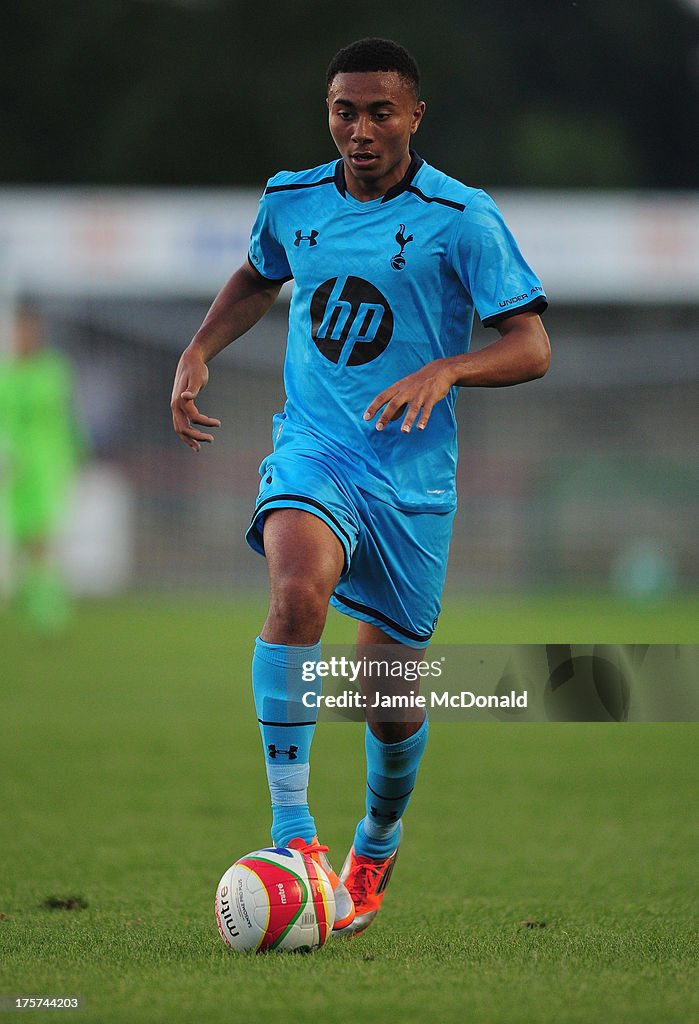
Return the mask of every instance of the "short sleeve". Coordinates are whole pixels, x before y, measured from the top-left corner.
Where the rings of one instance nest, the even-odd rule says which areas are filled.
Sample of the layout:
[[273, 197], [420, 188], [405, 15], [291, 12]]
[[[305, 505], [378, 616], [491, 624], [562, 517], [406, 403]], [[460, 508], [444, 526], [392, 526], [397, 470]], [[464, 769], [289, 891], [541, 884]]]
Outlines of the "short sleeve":
[[263, 278], [275, 281], [287, 281], [293, 277], [284, 248], [279, 239], [275, 223], [273, 204], [264, 194], [260, 201], [258, 212], [251, 234], [248, 257], [251, 264]]
[[542, 313], [548, 305], [541, 283], [524, 259], [514, 238], [495, 203], [488, 194], [480, 190], [462, 213], [451, 247], [451, 260], [458, 277], [471, 296], [484, 326], [495, 326], [499, 320], [526, 311]]

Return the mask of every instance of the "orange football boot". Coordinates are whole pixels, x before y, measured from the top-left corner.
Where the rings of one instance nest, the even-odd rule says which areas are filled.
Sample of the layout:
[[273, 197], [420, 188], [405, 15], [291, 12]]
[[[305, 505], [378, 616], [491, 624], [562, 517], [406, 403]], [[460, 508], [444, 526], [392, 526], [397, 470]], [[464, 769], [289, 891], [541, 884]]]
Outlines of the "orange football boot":
[[355, 917], [349, 924], [337, 926], [334, 931], [338, 936], [351, 937], [362, 932], [371, 924], [378, 913], [396, 861], [403, 832], [402, 822], [399, 831], [398, 845], [392, 854], [380, 861], [366, 856], [356, 855], [353, 846], [347, 857], [340, 874], [340, 880], [347, 887], [355, 908]]
[[309, 843], [301, 838], [292, 839], [288, 844], [288, 848], [297, 850], [310, 856], [326, 873], [330, 881], [335, 900], [335, 918], [333, 930], [343, 929], [351, 924], [355, 917], [355, 909], [353, 901], [348, 890], [333, 869], [326, 855], [329, 848], [319, 843], [317, 835]]

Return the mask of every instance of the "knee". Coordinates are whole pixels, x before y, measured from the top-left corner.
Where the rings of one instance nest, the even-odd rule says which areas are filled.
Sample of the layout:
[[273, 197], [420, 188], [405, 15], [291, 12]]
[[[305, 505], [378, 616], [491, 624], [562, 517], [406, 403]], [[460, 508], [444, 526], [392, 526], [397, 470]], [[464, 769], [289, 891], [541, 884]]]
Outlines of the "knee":
[[273, 643], [315, 644], [320, 639], [325, 623], [330, 595], [326, 586], [308, 577], [296, 575], [289, 575], [278, 581], [272, 590], [269, 613], [263, 632], [263, 639]]
[[371, 730], [376, 739], [385, 744], [392, 744], [402, 742], [408, 739], [420, 729], [424, 721], [424, 715], [422, 719], [413, 721], [381, 721], [371, 720], [368, 715], [368, 723]]

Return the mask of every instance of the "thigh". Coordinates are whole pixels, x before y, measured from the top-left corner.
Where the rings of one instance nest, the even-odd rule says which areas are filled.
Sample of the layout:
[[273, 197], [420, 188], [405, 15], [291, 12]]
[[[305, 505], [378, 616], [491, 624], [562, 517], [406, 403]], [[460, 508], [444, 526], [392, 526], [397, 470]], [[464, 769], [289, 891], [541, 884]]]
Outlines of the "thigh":
[[344, 549], [336, 535], [324, 521], [312, 513], [296, 508], [279, 508], [267, 513], [263, 528], [264, 545], [272, 593], [289, 577], [306, 581], [322, 590], [327, 590], [328, 600], [339, 579], [344, 566]]
[[[266, 528], [267, 521], [272, 521], [278, 510], [299, 510], [328, 527], [343, 549], [343, 569], [348, 569], [357, 540], [360, 527], [353, 494], [337, 469], [330, 461], [315, 453], [285, 449], [282, 453], [274, 452], [260, 466], [261, 483], [252, 519], [245, 538], [254, 551], [269, 557], [268, 544], [277, 541], [277, 533], [282, 534], [278, 542], [284, 544], [287, 531], [277, 527], [272, 535]], [[313, 535], [314, 526], [309, 522], [307, 529], [311, 538], [311, 550], [314, 536], [326, 536], [322, 530]]]

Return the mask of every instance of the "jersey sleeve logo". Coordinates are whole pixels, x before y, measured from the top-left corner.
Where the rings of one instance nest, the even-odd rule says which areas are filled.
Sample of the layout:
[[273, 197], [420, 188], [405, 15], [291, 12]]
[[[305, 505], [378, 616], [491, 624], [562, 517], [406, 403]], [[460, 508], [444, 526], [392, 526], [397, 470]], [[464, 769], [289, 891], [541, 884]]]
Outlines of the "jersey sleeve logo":
[[377, 358], [386, 348], [392, 338], [394, 323], [394, 316], [387, 300], [377, 288], [366, 280], [352, 276], [331, 278], [317, 288], [311, 301], [311, 327], [312, 339], [322, 355], [333, 363], [349, 366], [363, 365]]
[[400, 224], [399, 229], [395, 236], [395, 240], [399, 244], [400, 248], [399, 252], [391, 259], [391, 267], [398, 272], [404, 268], [406, 264], [406, 260], [403, 254], [406, 245], [414, 240], [413, 235], [405, 236], [406, 224]]

